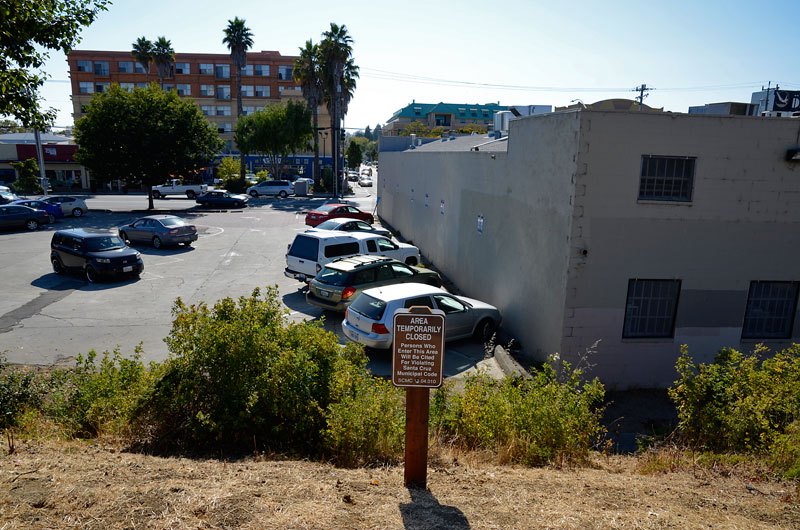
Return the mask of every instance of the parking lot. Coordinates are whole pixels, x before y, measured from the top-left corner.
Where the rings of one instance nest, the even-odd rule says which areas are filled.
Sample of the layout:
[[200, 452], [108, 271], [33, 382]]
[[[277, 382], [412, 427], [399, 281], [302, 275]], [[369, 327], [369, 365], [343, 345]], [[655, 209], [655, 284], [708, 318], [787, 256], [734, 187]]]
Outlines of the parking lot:
[[[164, 340], [171, 327], [171, 307], [178, 296], [187, 304], [204, 302], [210, 305], [220, 298], [249, 295], [255, 287], [277, 285], [283, 303], [289, 309], [291, 320], [324, 319], [326, 328], [339, 334], [342, 344], [346, 340], [341, 333], [341, 316], [312, 307], [306, 303], [302, 284], [283, 275], [286, 248], [297, 232], [305, 231], [304, 212], [331, 199], [321, 198], [263, 198], [251, 202], [251, 206], [240, 210], [204, 211], [185, 199], [156, 200], [157, 213], [173, 212], [198, 226], [199, 238], [192, 247], [155, 249], [148, 245], [136, 244], [143, 257], [145, 269], [140, 279], [89, 284], [79, 274], [55, 275], [49, 263], [50, 240], [54, 230], [73, 227], [115, 228], [147, 213], [131, 211], [148, 205], [144, 196], [91, 196], [86, 200], [91, 212], [82, 218], [65, 218], [36, 232], [18, 231], [0, 232], [0, 267], [5, 283], [4, 296], [0, 298], [0, 347], [10, 362], [36, 365], [69, 362], [79, 354], [94, 349], [99, 352], [119, 347], [124, 356], [132, 354], [136, 346], [141, 343], [145, 361], [162, 361], [169, 355]], [[483, 359], [483, 345], [472, 341], [457, 341], [447, 348], [445, 374], [451, 376], [475, 366]], [[374, 211], [375, 198], [373, 189], [358, 189], [347, 201], [364, 210]], [[387, 352], [370, 352], [372, 373], [386, 376], [390, 371], [390, 360]]]

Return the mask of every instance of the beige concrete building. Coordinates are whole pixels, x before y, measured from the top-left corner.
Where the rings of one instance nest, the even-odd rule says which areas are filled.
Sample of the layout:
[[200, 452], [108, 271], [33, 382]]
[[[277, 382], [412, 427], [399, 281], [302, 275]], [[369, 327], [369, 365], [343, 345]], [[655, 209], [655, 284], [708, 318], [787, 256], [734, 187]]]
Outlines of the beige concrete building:
[[749, 350], [760, 342], [778, 348], [800, 340], [797, 306], [800, 272], [800, 163], [786, 158], [800, 141], [800, 121], [771, 118], [579, 110], [513, 119], [506, 140], [470, 137], [430, 142], [401, 152], [381, 152], [378, 214], [410, 240], [467, 294], [499, 306], [507, 332], [520, 341], [525, 357], [541, 360], [553, 352], [578, 365], [585, 351], [598, 341], [590, 372], [612, 388], [667, 387], [677, 378], [674, 366], [683, 343], [697, 361], [711, 361], [718, 350], [727, 346]]

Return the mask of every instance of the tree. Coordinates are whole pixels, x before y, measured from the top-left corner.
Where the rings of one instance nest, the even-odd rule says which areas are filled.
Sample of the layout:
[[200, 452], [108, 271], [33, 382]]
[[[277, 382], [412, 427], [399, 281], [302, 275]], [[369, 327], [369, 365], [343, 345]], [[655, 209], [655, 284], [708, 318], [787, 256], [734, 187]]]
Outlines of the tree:
[[295, 81], [300, 83], [303, 95], [312, 114], [312, 119], [314, 135], [313, 140], [314, 156], [313, 177], [316, 187], [319, 187], [321, 178], [319, 159], [318, 110], [323, 101], [324, 92], [323, 81], [321, 77], [320, 54], [319, 46], [308, 40], [304, 48], [300, 48], [300, 56], [296, 59], [293, 71], [293, 76]]
[[419, 137], [425, 137], [430, 136], [431, 131], [427, 126], [417, 120], [414, 120], [403, 128], [399, 133], [399, 136], [410, 136], [412, 133]]
[[141, 64], [145, 71], [146, 79], [146, 83], [149, 84], [150, 65], [153, 61], [154, 47], [153, 43], [143, 36], [137, 39], [133, 44], [131, 53], [135, 60]]
[[15, 162], [10, 162], [10, 165], [17, 171], [18, 175], [16, 180], [12, 185], [14, 192], [22, 194], [43, 194], [43, 189], [39, 182], [39, 166], [37, 160], [32, 157], [23, 161]]
[[477, 134], [483, 134], [487, 133], [487, 127], [481, 125], [475, 124], [467, 124], [461, 127], [455, 131], [461, 134], [472, 134], [473, 132]]
[[149, 208], [153, 209], [152, 185], [161, 184], [169, 178], [194, 172], [207, 165], [224, 146], [213, 126], [208, 122], [194, 101], [181, 99], [175, 91], [164, 92], [156, 85], [136, 89], [131, 93], [125, 92], [115, 83], [107, 92], [95, 94], [88, 107], [86, 115], [75, 123], [75, 139], [79, 146], [75, 159], [91, 170], [94, 178], [101, 182], [119, 179], [131, 184], [142, 182], [148, 187]]
[[371, 130], [369, 125], [368, 124], [363, 133], [363, 136], [369, 140], [373, 140], [373, 138]]
[[[237, 108], [237, 120], [241, 117], [243, 110], [241, 80], [241, 71], [246, 65], [246, 51], [252, 47], [254, 43], [251, 30], [245, 26], [245, 20], [236, 17], [232, 20], [228, 20], [228, 25], [224, 30], [225, 35], [221, 43], [228, 45], [233, 63], [235, 72]], [[240, 180], [244, 183], [245, 175], [245, 158], [244, 153], [239, 145], [240, 155]]]
[[27, 129], [15, 121], [14, 120], [2, 119], [0, 122], [0, 134], [27, 132]]
[[100, 12], [106, 9], [111, 0], [1, 0], [0, 5], [0, 115], [11, 116], [20, 121], [24, 127], [45, 130], [56, 117], [56, 109], [42, 109], [38, 91], [48, 77], [41, 69], [49, 56], [48, 50], [60, 50], [66, 53], [80, 41], [79, 33], [82, 28], [91, 24]]
[[356, 170], [360, 166], [363, 161], [362, 149], [358, 142], [351, 141], [348, 146], [346, 154], [348, 168], [352, 170]]
[[[240, 171], [239, 163], [232, 157], [223, 157], [220, 163], [217, 167], [217, 178], [222, 179], [224, 188], [229, 188], [229, 183], [240, 182], [239, 175], [239, 169]], [[237, 191], [239, 190], [230, 189], [227, 191]]]
[[235, 141], [245, 152], [257, 154], [265, 159], [270, 171], [274, 178], [279, 178], [284, 174], [289, 154], [293, 153], [308, 146], [313, 134], [310, 111], [303, 102], [288, 101], [285, 105], [281, 104], [268, 106], [264, 109], [243, 117], [237, 122], [235, 134]]
[[378, 140], [382, 135], [382, 128], [380, 124], [377, 124], [372, 134], [373, 138], [373, 140]]
[[365, 156], [368, 160], [373, 161], [378, 159], [378, 142], [374, 140], [367, 143], [364, 149]]
[[173, 73], [173, 67], [175, 60], [175, 54], [170, 41], [161, 35], [153, 45], [153, 53], [152, 51], [153, 61], [156, 66], [159, 79], [159, 83], [163, 86], [163, 82], [165, 78], [172, 77]]

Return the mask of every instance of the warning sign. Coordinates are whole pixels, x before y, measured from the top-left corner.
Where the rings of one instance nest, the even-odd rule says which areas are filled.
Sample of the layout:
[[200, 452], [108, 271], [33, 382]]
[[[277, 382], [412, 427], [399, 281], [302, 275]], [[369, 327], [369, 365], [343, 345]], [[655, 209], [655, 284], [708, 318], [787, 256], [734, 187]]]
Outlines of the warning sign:
[[431, 311], [428, 307], [416, 308], [409, 310], [398, 310], [394, 315], [393, 326], [392, 382], [396, 386], [405, 387], [438, 388], [443, 384], [443, 364], [445, 329], [445, 316], [441, 310]]

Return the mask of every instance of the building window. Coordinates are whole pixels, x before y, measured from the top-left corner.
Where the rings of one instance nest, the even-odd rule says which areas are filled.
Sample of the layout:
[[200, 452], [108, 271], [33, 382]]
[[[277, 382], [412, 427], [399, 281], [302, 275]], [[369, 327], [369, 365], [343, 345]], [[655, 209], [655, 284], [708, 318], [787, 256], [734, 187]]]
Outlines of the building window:
[[743, 325], [742, 334], [742, 339], [791, 339], [797, 304], [800, 282], [760, 281], [753, 281], [750, 285]]
[[216, 99], [229, 100], [231, 99], [231, 94], [230, 85], [216, 85]]
[[181, 63], [175, 63], [175, 73], [178, 74], [190, 74], [190, 63], [187, 63], [183, 62]]
[[206, 63], [202, 63], [200, 64], [199, 65], [199, 73], [202, 75], [213, 75], [214, 71], [214, 65], [212, 64]]
[[413, 108], [415, 116], [420, 116], [422, 108], [420, 107], [415, 107]]
[[228, 133], [232, 132], [232, 123], [230, 122], [226, 122], [222, 123], [218, 123], [217, 125], [218, 133]]
[[231, 106], [217, 106], [216, 109], [216, 115], [219, 116], [231, 116]]
[[242, 109], [242, 115], [246, 115], [245, 116], [253, 114], [255, 111], [255, 107], [251, 106], [243, 106]]
[[119, 73], [132, 73], [134, 72], [134, 68], [133, 63], [132, 61], [119, 61], [118, 64], [118, 69]]
[[110, 83], [95, 83], [95, 91], [96, 93], [100, 93], [107, 92], [110, 87]]
[[458, 108], [458, 112], [460, 115], [464, 115], [466, 113], [466, 109], [464, 108]]
[[120, 83], [119, 85], [123, 91], [128, 93], [132, 93], [134, 89], [134, 84], [132, 83]]
[[79, 93], [88, 94], [94, 93], [94, 84], [91, 82], [79, 82]]
[[138, 88], [147, 88], [147, 83], [135, 83], [135, 87]]
[[215, 106], [211, 105], [201, 105], [200, 108], [204, 116], [213, 116], [215, 113]]
[[242, 85], [241, 89], [242, 91], [242, 96], [245, 97], [253, 97], [255, 92], [254, 90], [254, 86], [252, 85]]
[[77, 63], [77, 71], [80, 72], [91, 72], [92, 70], [92, 61], [82, 60], [78, 60]]
[[109, 65], [109, 61], [94, 61], [94, 74], [98, 76], [109, 76], [110, 74]]
[[176, 87], [178, 94], [182, 96], [190, 96], [191, 94], [191, 85], [189, 84], [177, 84]]
[[249, 64], [244, 66], [241, 70], [241, 75], [244, 76], [253, 76], [254, 68], [252, 64]]
[[692, 198], [693, 185], [695, 170], [696, 157], [676, 157], [643, 155], [642, 159], [640, 180], [639, 199], [648, 200], [669, 201], [690, 202]]
[[671, 338], [674, 334], [674, 328], [681, 282], [680, 280], [651, 280], [629, 279], [623, 334], [623, 338]]
[[290, 65], [278, 65], [278, 79], [283, 80], [292, 80], [292, 75], [293, 67]]
[[473, 117], [477, 117], [477, 109], [470, 109], [471, 116]]
[[484, 118], [488, 118], [489, 114], [489, 112], [488, 110], [484, 110], [483, 109], [482, 114]]
[[254, 65], [254, 72], [256, 76], [269, 76], [270, 74], [270, 66], [265, 64], [258, 64]]
[[80, 112], [85, 115], [88, 109], [88, 105], [84, 104], [83, 103], [80, 107]]
[[200, 96], [203, 96], [214, 97], [215, 93], [215, 90], [214, 85], [200, 85]]
[[284, 86], [278, 86], [279, 94], [282, 94], [286, 87]]
[[226, 64], [216, 64], [215, 67], [215, 77], [218, 79], [230, 79], [230, 65]]
[[140, 62], [136, 62], [135, 65], [135, 73], [142, 73], [142, 74], [146, 73], [146, 69], [145, 68]]
[[255, 96], [258, 97], [270, 97], [270, 86], [255, 86]]
[[163, 84], [162, 86], [162, 90], [166, 93], [175, 88], [175, 85], [173, 84]]

